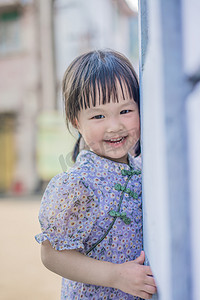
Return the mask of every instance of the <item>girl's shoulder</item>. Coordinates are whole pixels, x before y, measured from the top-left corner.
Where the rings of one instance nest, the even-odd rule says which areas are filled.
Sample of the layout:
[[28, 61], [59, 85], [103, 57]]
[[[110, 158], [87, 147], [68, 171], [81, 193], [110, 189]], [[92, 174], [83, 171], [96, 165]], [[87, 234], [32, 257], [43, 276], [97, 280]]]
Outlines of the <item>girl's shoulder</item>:
[[66, 186], [72, 183], [78, 183], [81, 179], [81, 181], [91, 175], [90, 174], [91, 168], [93, 168], [93, 164], [92, 166], [89, 161], [85, 160], [81, 160], [77, 162], [68, 170], [68, 171], [60, 173], [54, 176], [50, 181], [48, 185], [53, 187], [55, 186], [59, 186], [63, 185]]

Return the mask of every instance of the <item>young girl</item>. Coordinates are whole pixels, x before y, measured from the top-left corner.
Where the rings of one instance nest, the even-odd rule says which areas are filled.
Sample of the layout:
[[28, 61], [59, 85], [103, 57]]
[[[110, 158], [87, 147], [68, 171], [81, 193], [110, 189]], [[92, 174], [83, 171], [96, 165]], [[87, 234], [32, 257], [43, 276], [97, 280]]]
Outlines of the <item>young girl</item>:
[[36, 240], [41, 244], [41, 255], [43, 264], [49, 269], [63, 277], [61, 299], [98, 299], [150, 299], [156, 291], [155, 282], [150, 267], [143, 265], [144, 257], [142, 237], [141, 169], [136, 160], [129, 153], [138, 142], [140, 135], [139, 106], [139, 90], [137, 77], [130, 62], [122, 55], [113, 51], [92, 51], [77, 58], [73, 61], [66, 71], [63, 82], [63, 93], [67, 119], [80, 133], [80, 137], [76, 146], [76, 151], [79, 147], [80, 139], [83, 138], [88, 150], [82, 150], [76, 158], [76, 162], [69, 172], [62, 173], [54, 177], [47, 187], [42, 200], [39, 217], [42, 233], [36, 236]]

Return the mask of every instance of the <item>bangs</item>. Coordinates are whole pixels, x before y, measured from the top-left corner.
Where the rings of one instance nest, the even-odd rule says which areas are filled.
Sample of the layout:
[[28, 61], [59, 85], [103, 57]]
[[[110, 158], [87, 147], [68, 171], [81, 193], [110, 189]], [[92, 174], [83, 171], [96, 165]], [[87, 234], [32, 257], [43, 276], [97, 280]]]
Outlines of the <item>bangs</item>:
[[[105, 104], [111, 102], [119, 102], [119, 95], [122, 96], [124, 100], [128, 98], [132, 99], [139, 104], [139, 90], [137, 89], [138, 85], [137, 78], [133, 75], [129, 69], [124, 68], [124, 66], [120, 64], [116, 65], [116, 61], [115, 64], [107, 66], [104, 63], [95, 73], [94, 71], [87, 74], [83, 80], [84, 84], [80, 92], [79, 103], [79, 110], [84, 108], [86, 109], [91, 106], [95, 106], [98, 104]], [[122, 92], [119, 94], [119, 88]]]

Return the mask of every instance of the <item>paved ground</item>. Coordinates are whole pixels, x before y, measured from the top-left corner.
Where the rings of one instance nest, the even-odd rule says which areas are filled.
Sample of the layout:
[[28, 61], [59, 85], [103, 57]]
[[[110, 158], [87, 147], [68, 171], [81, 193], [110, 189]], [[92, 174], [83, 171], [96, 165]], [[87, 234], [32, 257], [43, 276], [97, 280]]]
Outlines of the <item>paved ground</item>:
[[37, 217], [40, 204], [40, 196], [35, 196], [22, 199], [18, 198], [12, 199], [0, 198], [0, 270], [0, 300], [60, 300], [60, 290], [61, 278], [47, 270], [42, 264], [40, 260], [40, 247], [34, 239], [34, 235], [41, 231], [38, 222]]

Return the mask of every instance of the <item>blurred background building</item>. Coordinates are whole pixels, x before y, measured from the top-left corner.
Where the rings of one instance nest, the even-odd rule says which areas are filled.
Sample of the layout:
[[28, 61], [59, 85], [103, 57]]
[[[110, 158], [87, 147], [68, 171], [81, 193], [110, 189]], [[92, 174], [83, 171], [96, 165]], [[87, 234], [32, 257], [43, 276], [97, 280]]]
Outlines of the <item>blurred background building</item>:
[[61, 95], [61, 83], [64, 72], [69, 63], [78, 55], [86, 51], [99, 48], [112, 48], [125, 54], [133, 63], [137, 71], [138, 64], [137, 9], [127, 0], [41, 0], [0, 0], [0, 146], [0, 194], [20, 194], [34, 193], [41, 189], [43, 183], [47, 181], [55, 174], [67, 169], [72, 165], [71, 154], [75, 139], [72, 135], [68, 133], [65, 126]]

